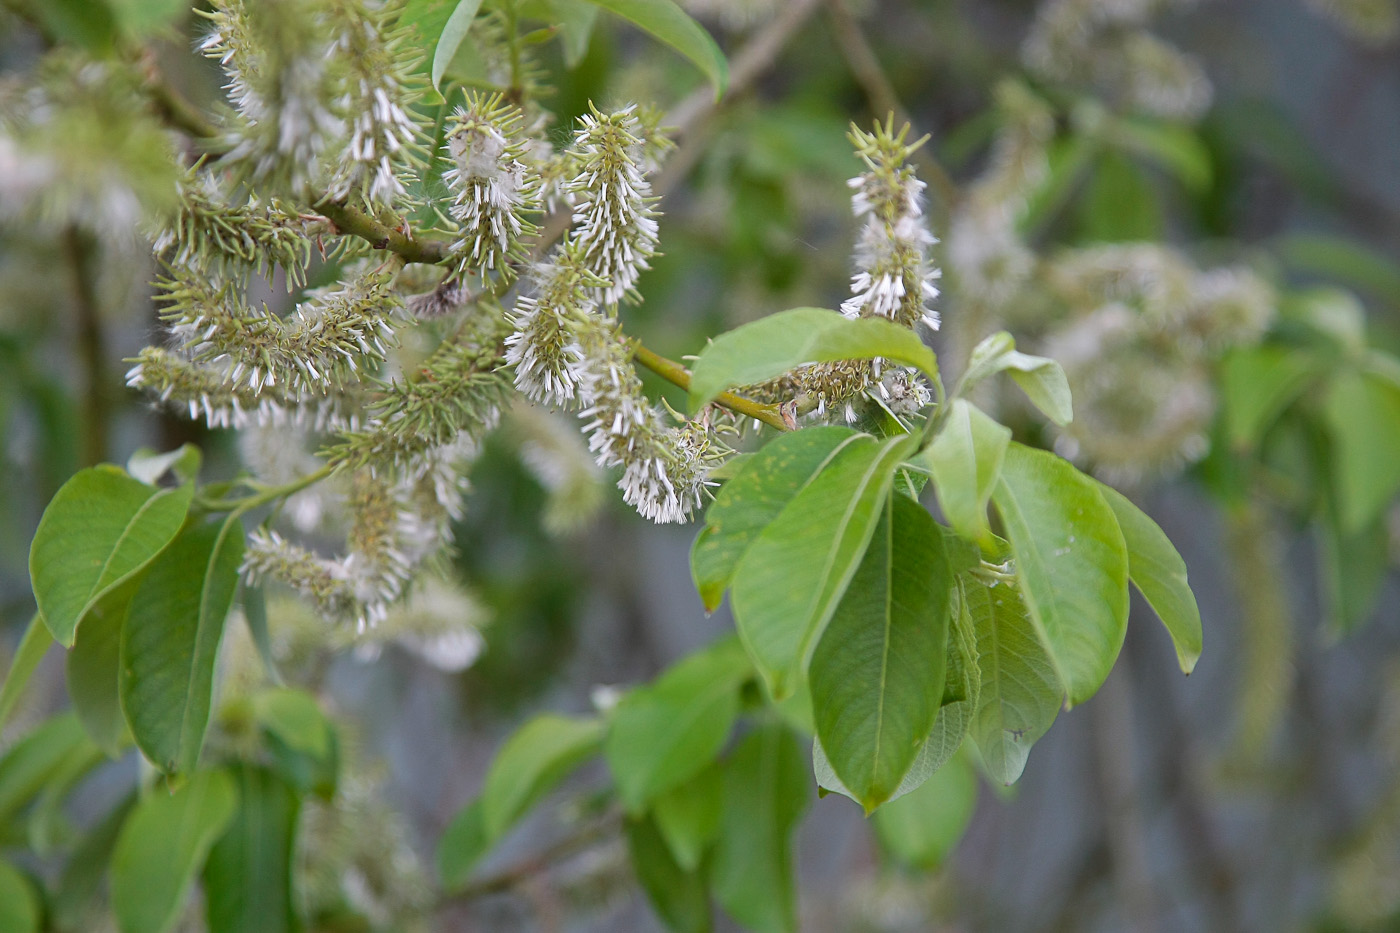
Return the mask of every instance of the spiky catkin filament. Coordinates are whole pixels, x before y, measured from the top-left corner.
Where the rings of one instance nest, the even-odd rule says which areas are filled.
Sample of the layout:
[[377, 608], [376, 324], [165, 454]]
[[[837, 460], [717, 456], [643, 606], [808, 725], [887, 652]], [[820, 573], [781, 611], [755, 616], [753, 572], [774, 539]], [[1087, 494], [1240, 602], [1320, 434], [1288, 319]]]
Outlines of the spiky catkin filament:
[[296, 212], [275, 201], [266, 206], [251, 202], [240, 205], [228, 205], [207, 179], [191, 175], [179, 184], [180, 203], [178, 210], [156, 233], [153, 240], [153, 251], [172, 265], [191, 268], [226, 279], [254, 272], [269, 277], [275, 267], [284, 269], [293, 285], [304, 285], [305, 266], [310, 262], [313, 235], [320, 232]]
[[623, 475], [618, 484], [625, 500], [647, 518], [662, 523], [687, 521], [703, 501], [706, 474], [712, 463], [709, 434], [693, 423], [675, 429], [664, 424], [660, 414], [647, 400], [631, 360], [631, 353], [614, 322], [595, 317], [578, 326], [577, 341], [571, 348], [574, 375], [583, 409], [580, 414], [591, 451], [601, 467], [623, 467]]
[[567, 187], [574, 196], [575, 241], [584, 266], [608, 283], [599, 289], [599, 298], [605, 305], [615, 305], [625, 296], [639, 301], [634, 287], [641, 272], [649, 268], [648, 260], [657, 252], [658, 228], [651, 189], [642, 169], [645, 153], [634, 106], [607, 115], [592, 108], [582, 118], [573, 143], [580, 170]]
[[562, 406], [571, 405], [575, 398], [577, 381], [568, 347], [575, 342], [578, 322], [598, 316], [597, 293], [604, 281], [586, 267], [578, 243], [567, 241], [555, 250], [548, 262], [537, 264], [530, 273], [534, 293], [517, 298], [511, 317], [514, 330], [506, 339], [506, 362], [515, 368], [515, 387], [532, 400]]
[[160, 299], [167, 307], [162, 313], [173, 339], [194, 361], [228, 365], [228, 379], [258, 394], [267, 388], [279, 386], [290, 395], [324, 396], [334, 388], [356, 380], [366, 363], [382, 362], [395, 337], [390, 317], [402, 304], [392, 290], [388, 273], [369, 273], [341, 286], [315, 292], [286, 320], [263, 307], [256, 310], [245, 303], [234, 286], [186, 269], [175, 269], [171, 277], [160, 282]]
[[477, 440], [496, 425], [502, 405], [508, 399], [510, 384], [497, 370], [501, 360], [501, 341], [506, 329], [498, 309], [484, 311], [426, 360], [413, 379], [385, 384], [363, 429], [343, 433], [342, 440], [325, 451], [330, 463], [338, 467], [369, 468], [405, 467], [438, 446], [454, 442], [463, 435]]
[[518, 107], [505, 103], [499, 94], [486, 96], [470, 92], [465, 107], [458, 109], [449, 125], [446, 148], [453, 162], [443, 179], [455, 195], [450, 213], [461, 226], [461, 238], [453, 245], [462, 272], [496, 273], [508, 279], [513, 276], [512, 263], [524, 260], [525, 251], [521, 238], [534, 235], [536, 228], [526, 217], [539, 211], [540, 177], [526, 165], [526, 142], [521, 135], [522, 115]]
[[936, 242], [923, 216], [923, 182], [917, 179], [908, 159], [925, 140], [907, 143], [908, 124], [895, 134], [892, 120], [869, 134], [853, 126], [850, 137], [867, 170], [851, 180], [853, 213], [863, 224], [856, 246], [856, 272], [852, 280], [853, 296], [842, 304], [842, 313], [851, 318], [881, 316], [911, 328], [920, 320], [936, 330], [940, 319], [927, 304], [939, 295], [934, 283], [941, 273], [928, 262], [928, 249]]

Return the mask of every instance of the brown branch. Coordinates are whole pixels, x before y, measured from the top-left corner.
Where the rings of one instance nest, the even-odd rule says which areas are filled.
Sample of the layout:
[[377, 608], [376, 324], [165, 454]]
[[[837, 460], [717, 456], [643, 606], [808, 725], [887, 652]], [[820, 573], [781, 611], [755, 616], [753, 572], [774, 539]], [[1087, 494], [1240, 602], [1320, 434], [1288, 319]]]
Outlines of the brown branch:
[[366, 241], [375, 249], [391, 251], [409, 263], [440, 264], [450, 256], [448, 243], [436, 239], [415, 237], [406, 224], [398, 228], [379, 222], [362, 211], [342, 202], [326, 199], [317, 203], [314, 208], [329, 220], [340, 233], [355, 236]]
[[107, 458], [110, 411], [107, 380], [107, 351], [95, 281], [96, 239], [90, 234], [71, 226], [64, 231], [63, 248], [72, 272], [77, 328], [78, 351], [87, 379], [82, 406], [83, 418], [82, 461], [85, 466], [97, 465]]
[[537, 853], [500, 872], [470, 883], [452, 892], [444, 894], [438, 903], [439, 910], [455, 902], [468, 901], [492, 894], [503, 893], [526, 884], [558, 862], [586, 850], [616, 833], [620, 823], [620, 813], [608, 813], [548, 846]]
[[[828, 0], [827, 7], [836, 40], [853, 78], [861, 88], [877, 118], [881, 120], [892, 115], [898, 124], [914, 124], [859, 24], [840, 0]], [[925, 145], [916, 150], [915, 157], [939, 195], [944, 215], [938, 218], [940, 226], [946, 226], [947, 215], [960, 198], [955, 182]]]

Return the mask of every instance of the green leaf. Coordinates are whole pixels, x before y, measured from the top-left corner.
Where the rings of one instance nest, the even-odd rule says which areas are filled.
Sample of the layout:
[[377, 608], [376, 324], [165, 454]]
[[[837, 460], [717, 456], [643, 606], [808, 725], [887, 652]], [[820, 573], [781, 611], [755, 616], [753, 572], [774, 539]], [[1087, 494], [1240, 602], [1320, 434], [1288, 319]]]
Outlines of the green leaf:
[[1393, 257], [1358, 240], [1329, 234], [1295, 233], [1280, 238], [1274, 242], [1274, 249], [1287, 265], [1302, 273], [1364, 290], [1393, 305], [1400, 301], [1400, 265]]
[[1066, 376], [1061, 366], [1052, 359], [1020, 353], [1014, 349], [1014, 339], [1007, 332], [999, 332], [986, 338], [975, 347], [970, 357], [967, 371], [962, 378], [960, 394], [978, 382], [999, 372], [1007, 372], [1037, 408], [1057, 425], [1067, 425], [1072, 419], [1072, 401]]
[[75, 45], [90, 53], [103, 54], [111, 51], [116, 35], [116, 19], [108, 0], [25, 0], [20, 4], [22, 9], [39, 23], [45, 32], [61, 43]]
[[202, 747], [211, 709], [214, 668], [225, 621], [237, 587], [244, 546], [242, 522], [235, 516], [221, 522], [194, 525], [185, 530], [151, 566], [134, 598], [121, 639], [120, 701], [137, 744], [150, 761], [166, 772], [194, 770]]
[[129, 744], [131, 736], [122, 712], [119, 689], [120, 667], [120, 644], [132, 597], [142, 580], [138, 575], [103, 597], [89, 612], [75, 644], [65, 657], [66, 684], [73, 706], [90, 737], [110, 757], [117, 757]]
[[43, 624], [40, 616], [36, 614], [28, 624], [0, 690], [0, 731], [2, 731], [35, 670], [53, 643], [52, 636]]
[[668, 928], [679, 933], [703, 933], [711, 929], [711, 915], [708, 895], [703, 877], [696, 870], [687, 870], [677, 863], [653, 819], [649, 816], [641, 818], [628, 818], [625, 823], [625, 832], [632, 864], [637, 877], [651, 904]]
[[1004, 456], [1012, 433], [966, 400], [957, 398], [950, 401], [947, 419], [929, 446], [913, 459], [930, 470], [940, 507], [954, 529], [968, 540], [981, 541], [988, 537], [987, 508], [999, 477]]
[[1354, 534], [1369, 525], [1400, 489], [1400, 390], [1381, 380], [1344, 371], [1335, 376], [1326, 397], [1324, 414], [1333, 439], [1333, 463], [1332, 478], [1341, 528], [1344, 533]]
[[610, 714], [603, 751], [616, 781], [618, 794], [625, 808], [632, 814], [640, 813], [655, 796], [687, 780], [709, 763], [725, 743], [739, 707], [738, 687], [753, 674], [752, 666], [737, 639], [729, 638], [678, 663], [652, 684], [630, 691]]
[[434, 89], [438, 89], [442, 78], [461, 44], [467, 35], [481, 5], [481, 0], [460, 0], [443, 27], [434, 50], [431, 69], [431, 84]]
[[1108, 128], [1108, 138], [1125, 150], [1145, 158], [1171, 174], [1186, 188], [1194, 193], [1202, 193], [1210, 188], [1213, 176], [1212, 157], [1209, 149], [1196, 132], [1189, 126], [1139, 117], [1125, 117], [1112, 120]]
[[1222, 402], [1224, 417], [1231, 445], [1238, 449], [1248, 450], [1258, 446], [1267, 430], [1289, 406], [1302, 394], [1319, 371], [1318, 361], [1302, 351], [1280, 346], [1260, 346], [1236, 349], [1224, 359], [1221, 372]]
[[275, 685], [280, 686], [284, 684], [276, 663], [267, 618], [265, 596], [262, 586], [248, 585], [246, 579], [242, 584], [240, 601], [249, 632], [263, 664], [264, 670], [269, 680]]
[[906, 864], [927, 871], [939, 869], [948, 854], [962, 837], [974, 813], [978, 792], [976, 772], [964, 756], [957, 756], [913, 792], [882, 806], [873, 814], [873, 826], [884, 849]]
[[1359, 532], [1349, 534], [1342, 531], [1333, 507], [1325, 510], [1320, 523], [1320, 557], [1327, 600], [1327, 631], [1334, 637], [1343, 636], [1353, 631], [1371, 615], [1390, 568], [1390, 535], [1384, 515]]
[[41, 907], [39, 899], [30, 880], [6, 861], [0, 860], [0, 931], [7, 933], [36, 933], [40, 929]]
[[180, 529], [194, 492], [190, 485], [172, 489], [158, 489], [133, 479], [115, 467], [105, 465], [81, 471], [62, 486], [43, 513], [30, 551], [29, 568], [36, 602], [49, 630], [60, 644], [71, 648], [80, 623], [102, 598], [136, 575], [168, 545]]
[[83, 839], [64, 867], [51, 903], [52, 913], [56, 929], [67, 930], [96, 928], [95, 912], [97, 896], [105, 878], [118, 835], [127, 816], [138, 800], [134, 790], [103, 817]]
[[728, 65], [722, 52], [709, 34], [672, 0], [588, 0], [593, 4], [626, 19], [663, 43], [670, 46], [693, 63], [705, 76], [715, 90], [716, 101], [722, 96], [728, 85]]
[[930, 732], [943, 697], [948, 631], [949, 597], [952, 579], [937, 523], [919, 504], [903, 496], [891, 496], [865, 555], [814, 652], [809, 673], [817, 737], [843, 785], [868, 813], [888, 799], [897, 789]]
[[74, 713], [65, 713], [50, 718], [22, 737], [0, 757], [0, 827], [7, 822], [39, 793], [77, 749], [95, 750]]
[[1090, 176], [1084, 195], [1077, 205], [1076, 241], [1088, 244], [1103, 242], [1134, 242], [1160, 239], [1163, 235], [1164, 219], [1157, 192], [1141, 168], [1120, 153], [1109, 151], [1102, 154]]
[[475, 865], [489, 848], [492, 842], [485, 832], [481, 802], [479, 798], [460, 810], [449, 824], [438, 845], [436, 858], [439, 876], [446, 891], [454, 891], [466, 883]]
[[155, 485], [169, 470], [180, 483], [195, 482], [202, 460], [202, 453], [197, 446], [188, 443], [172, 451], [161, 453], [146, 447], [139, 448], [128, 460], [127, 471], [132, 477], [147, 484]]
[[963, 576], [960, 591], [977, 639], [981, 682], [976, 710], [968, 729], [976, 745], [991, 778], [1009, 786], [1020, 778], [1032, 745], [1049, 729], [1057, 715], [1061, 693], [1051, 661], [1037, 637], [1029, 612], [1016, 587], [1003, 583], [988, 587], [974, 578]]
[[697, 537], [691, 552], [691, 568], [696, 587], [708, 612], [718, 608], [740, 562], [764, 528], [775, 519], [792, 499], [857, 434], [846, 427], [825, 426], [787, 433], [775, 438], [748, 460], [742, 471], [725, 485], [706, 514], [706, 526]]
[[1182, 672], [1190, 674], [1202, 652], [1203, 634], [1199, 608], [1188, 582], [1186, 565], [1168, 537], [1157, 524], [1126, 497], [1110, 486], [1099, 484], [1100, 491], [1115, 515], [1127, 548], [1130, 579], [1164, 624], [1173, 642]]
[[272, 771], [245, 762], [232, 770], [238, 784], [238, 805], [230, 825], [209, 852], [203, 874], [207, 923], [210, 933], [295, 933], [300, 927], [293, 900], [292, 881], [295, 833], [302, 801], [293, 789]]
[[487, 838], [493, 841], [499, 838], [512, 824], [561, 780], [600, 749], [603, 737], [603, 724], [596, 719], [571, 718], [554, 715], [541, 715], [530, 721], [506, 742], [489, 769], [482, 794], [482, 820]]
[[863, 436], [847, 444], [829, 465], [801, 490], [759, 536], [744, 557], [734, 578], [732, 602], [738, 632], [777, 701], [786, 698], [801, 680], [809, 658], [856, 569], [878, 521], [893, 481], [893, 469], [912, 451], [918, 440], [909, 436], [878, 440]]
[[519, 5], [519, 15], [542, 20], [557, 28], [562, 47], [565, 67], [571, 69], [576, 68], [585, 56], [598, 13], [599, 8], [587, 0], [526, 0]]
[[127, 37], [138, 39], [171, 25], [178, 19], [189, 12], [190, 6], [188, 0], [106, 0], [115, 15], [118, 26]]
[[913, 331], [883, 319], [848, 319], [836, 311], [812, 308], [796, 308], [765, 317], [718, 336], [700, 355], [692, 371], [689, 404], [692, 411], [697, 411], [729, 387], [752, 384], [776, 377], [802, 364], [849, 359], [884, 358], [921, 369], [932, 380], [937, 379], [937, 359]]
[[687, 872], [698, 869], [706, 849], [718, 836], [723, 803], [723, 771], [717, 762], [711, 762], [690, 780], [660, 795], [654, 800], [651, 814], [677, 863]]
[[234, 781], [224, 772], [206, 771], [194, 774], [186, 784], [172, 794], [158, 789], [139, 803], [122, 828], [112, 857], [111, 876], [112, 904], [121, 933], [163, 933], [175, 925], [193, 881], [209, 850], [232, 820], [238, 800]]
[[319, 760], [326, 759], [333, 751], [333, 729], [315, 697], [304, 691], [292, 688], [272, 688], [260, 692], [253, 697], [254, 715], [259, 724], [289, 748]]
[[[976, 636], [966, 609], [966, 601], [959, 599], [957, 612], [953, 614], [947, 645], [947, 668], [943, 701], [928, 737], [920, 746], [914, 761], [886, 803], [899, 799], [920, 787], [956, 754], [968, 732], [980, 695], [981, 676], [977, 661]], [[856, 799], [837, 776], [818, 739], [813, 745], [813, 769], [818, 785], [824, 789]], [[959, 539], [945, 537], [945, 544]]]
[[779, 725], [766, 725], [748, 734], [735, 749], [725, 767], [721, 825], [711, 875], [715, 896], [731, 916], [756, 933], [783, 933], [796, 929], [795, 902], [790, 835], [808, 802], [808, 780], [801, 750], [791, 732]]
[[1122, 532], [1096, 484], [1058, 456], [1013, 443], [1007, 451], [1000, 483], [993, 501], [1006, 527], [1020, 585], [1035, 630], [1072, 705], [1089, 698], [1105, 680], [1123, 643], [1128, 611], [1128, 558]]

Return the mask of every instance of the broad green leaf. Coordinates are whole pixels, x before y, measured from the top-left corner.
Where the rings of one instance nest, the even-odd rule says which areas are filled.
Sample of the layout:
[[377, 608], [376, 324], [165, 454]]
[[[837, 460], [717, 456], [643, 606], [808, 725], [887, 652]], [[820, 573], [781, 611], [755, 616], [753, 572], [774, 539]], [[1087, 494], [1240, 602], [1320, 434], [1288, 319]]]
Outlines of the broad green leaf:
[[118, 835], [128, 814], [137, 802], [137, 794], [133, 791], [99, 821], [82, 840], [64, 867], [51, 903], [52, 912], [56, 927], [61, 930], [78, 930], [98, 927], [95, 917], [97, 896], [105, 878]]
[[201, 523], [187, 528], [151, 566], [133, 600], [121, 638], [121, 703], [136, 742], [148, 759], [165, 772], [189, 772], [196, 766], [211, 712], [214, 668], [224, 625], [237, 586], [244, 547], [243, 524], [233, 516], [225, 521]]
[[1228, 355], [1222, 364], [1221, 381], [1224, 416], [1231, 445], [1236, 448], [1250, 450], [1259, 444], [1267, 430], [1299, 395], [1303, 393], [1312, 379], [1318, 374], [1319, 364], [1315, 359], [1300, 350], [1279, 346], [1260, 346], [1238, 349]]
[[0, 860], [0, 931], [7, 933], [36, 933], [40, 929], [41, 907], [39, 899], [30, 880], [6, 861]]
[[50, 771], [27, 819], [27, 839], [30, 851], [38, 857], [45, 858], [58, 848], [66, 849], [71, 840], [72, 826], [66, 812], [69, 797], [74, 788], [107, 759], [103, 752], [89, 743], [80, 743], [70, 749], [59, 763]]
[[947, 419], [929, 446], [914, 459], [930, 470], [940, 507], [951, 525], [962, 535], [971, 540], [984, 540], [988, 534], [987, 509], [998, 479], [1011, 431], [994, 420], [966, 400], [959, 398], [950, 401]]
[[482, 824], [488, 839], [495, 841], [527, 810], [580, 764], [598, 752], [603, 740], [603, 724], [597, 719], [583, 719], [544, 714], [530, 721], [505, 743], [488, 771], [482, 795]]
[[102, 598], [88, 613], [74, 645], [65, 656], [66, 683], [73, 706], [90, 737], [110, 757], [118, 757], [130, 743], [131, 735], [122, 713], [119, 685], [120, 671], [120, 644], [131, 601], [144, 575], [144, 570]]
[[856, 434], [846, 427], [827, 426], [787, 433], [776, 438], [749, 458], [742, 471], [725, 485], [706, 514], [706, 526], [697, 537], [691, 552], [691, 567], [696, 586], [707, 611], [717, 609], [743, 556], [765, 527], [776, 518], [791, 500]]
[[36, 614], [31, 620], [27, 627], [0, 688], [0, 733], [4, 727], [35, 670], [53, 643], [52, 636], [43, 624], [40, 616]]
[[194, 492], [190, 484], [173, 489], [159, 489], [137, 481], [115, 467], [106, 465], [82, 470], [63, 485], [43, 513], [30, 551], [29, 566], [36, 602], [50, 632], [61, 645], [72, 647], [80, 622], [104, 596], [140, 572], [170, 543], [180, 529]]
[[262, 586], [248, 584], [246, 580], [242, 583], [240, 600], [244, 618], [255, 646], [263, 663], [264, 670], [269, 680], [275, 685], [280, 686], [284, 683], [277, 666], [268, 625], [265, 596]]
[[1327, 631], [1334, 637], [1345, 635], [1353, 631], [1371, 615], [1391, 565], [1390, 552], [1390, 536], [1384, 515], [1359, 532], [1350, 534], [1343, 532], [1335, 514], [1335, 508], [1328, 507], [1320, 522], [1320, 557], [1327, 600]]
[[724, 807], [711, 875], [715, 896], [730, 915], [754, 933], [785, 933], [796, 929], [795, 895], [792, 862], [791, 833], [808, 802], [808, 779], [801, 751], [792, 733], [779, 725], [767, 725], [754, 730], [739, 743], [726, 764], [724, 778]]
[[1199, 609], [1187, 579], [1186, 565], [1168, 537], [1154, 521], [1118, 491], [1100, 483], [1100, 491], [1116, 517], [1128, 551], [1130, 579], [1162, 621], [1172, 639], [1182, 671], [1188, 674], [1193, 670], [1202, 650], [1203, 634]]
[[260, 725], [291, 749], [318, 759], [324, 759], [332, 753], [333, 729], [315, 697], [304, 691], [292, 688], [272, 688], [260, 692], [253, 697], [254, 716]]
[[1107, 151], [1102, 154], [1090, 175], [1083, 195], [1076, 204], [1075, 240], [1087, 244], [1106, 242], [1137, 242], [1157, 240], [1163, 236], [1164, 218], [1157, 190], [1140, 167], [1119, 152]]
[[46, 32], [61, 43], [77, 46], [89, 53], [102, 54], [111, 51], [116, 37], [117, 23], [110, 0], [25, 0], [19, 5], [26, 13], [33, 15]]
[[571, 69], [577, 67], [586, 53], [599, 8], [588, 0], [524, 0], [519, 7], [519, 16], [539, 19], [557, 28], [563, 51], [565, 67]]
[[439, 877], [445, 890], [452, 891], [465, 884], [476, 864], [489, 848], [492, 842], [485, 831], [481, 801], [477, 799], [459, 811], [448, 826], [439, 842], [436, 858]]
[[128, 460], [127, 471], [132, 477], [147, 484], [154, 485], [170, 470], [181, 484], [195, 481], [202, 461], [202, 453], [197, 446], [188, 443], [172, 451], [161, 453], [145, 447], [139, 448]]
[[[947, 668], [943, 701], [928, 737], [919, 747], [917, 755], [886, 804], [915, 791], [950, 760], [961, 746], [968, 731], [980, 694], [981, 681], [976, 652], [976, 637], [965, 609], [965, 601], [959, 600], [957, 612], [953, 615], [947, 645]], [[818, 738], [813, 744], [813, 772], [820, 788], [855, 799], [855, 795], [840, 781]], [[959, 698], [950, 700], [950, 692]]]
[[654, 797], [685, 781], [707, 765], [724, 745], [739, 708], [739, 687], [754, 671], [738, 640], [729, 638], [680, 662], [651, 684], [631, 691], [610, 714], [603, 752], [613, 774], [621, 802], [630, 813], [639, 814]]
[[481, 5], [481, 0], [460, 0], [445, 24], [438, 38], [432, 59], [431, 72], [431, 84], [434, 89], [438, 89], [442, 78], [458, 49], [467, 35]]
[[1344, 370], [1334, 377], [1327, 395], [1324, 412], [1333, 440], [1333, 464], [1332, 477], [1342, 532], [1356, 534], [1373, 521], [1400, 490], [1400, 402], [1400, 390], [1383, 381]]
[[711, 929], [711, 914], [707, 890], [703, 877], [695, 870], [687, 870], [676, 862], [653, 818], [647, 816], [640, 818], [627, 817], [624, 827], [633, 869], [652, 906], [669, 929], [681, 933], [703, 933]]
[[937, 523], [919, 504], [902, 496], [891, 496], [865, 555], [813, 654], [809, 675], [817, 737], [842, 783], [868, 813], [889, 798], [897, 789], [930, 732], [943, 695], [948, 631], [949, 597], [952, 580]]
[[1295, 233], [1280, 238], [1273, 243], [1274, 251], [1292, 268], [1306, 274], [1364, 290], [1392, 304], [1400, 300], [1400, 265], [1393, 256], [1369, 246], [1362, 241], [1328, 234], [1308, 233]]
[[77, 749], [95, 749], [74, 713], [64, 713], [47, 720], [15, 742], [0, 758], [0, 826], [7, 822], [39, 793]]
[[728, 65], [722, 52], [709, 34], [672, 0], [588, 0], [593, 4], [626, 19], [663, 43], [670, 46], [693, 63], [705, 76], [715, 90], [716, 101], [722, 96], [728, 85]]
[[705, 850], [717, 838], [723, 805], [723, 770], [718, 763], [712, 762], [686, 782], [660, 795], [654, 800], [651, 814], [677, 863], [686, 871], [693, 871], [699, 867]]
[[989, 587], [965, 575], [959, 588], [977, 639], [981, 682], [976, 710], [968, 729], [992, 778], [1008, 786], [1020, 778], [1032, 745], [1049, 729], [1057, 715], [1061, 691], [1048, 655], [1038, 639], [1030, 615], [1016, 587], [1005, 582]]
[[209, 933], [293, 933], [300, 928], [293, 897], [292, 881], [295, 835], [301, 802], [294, 790], [271, 770], [243, 762], [232, 771], [238, 785], [238, 805], [231, 823], [209, 852], [202, 876]]
[[732, 603], [738, 631], [775, 699], [786, 699], [801, 679], [812, 652], [865, 552], [892, 486], [894, 467], [911, 453], [918, 440], [909, 436], [879, 440], [863, 437], [848, 443], [826, 468], [807, 484], [763, 531], [745, 555], [734, 578]]
[[1209, 190], [1213, 174], [1210, 150], [1193, 129], [1186, 125], [1139, 117], [1126, 117], [1113, 120], [1108, 129], [1109, 138], [1119, 146], [1152, 162], [1171, 174], [1185, 187], [1196, 194]]
[[877, 836], [885, 849], [902, 862], [925, 871], [936, 870], [963, 835], [973, 815], [978, 795], [977, 776], [964, 754], [956, 757], [913, 792], [882, 806], [873, 815], [873, 823]]
[[913, 331], [883, 319], [848, 319], [836, 311], [813, 308], [796, 308], [765, 317], [718, 336], [701, 354], [692, 370], [689, 405], [695, 412], [730, 387], [757, 383], [780, 375], [802, 364], [849, 359], [865, 359], [879, 357], [919, 368], [931, 379], [937, 379], [937, 364], [934, 356]]
[[1015, 350], [1014, 338], [1003, 330], [986, 338], [972, 350], [967, 370], [961, 380], [962, 391], [999, 372], [1006, 372], [1018, 385], [1034, 405], [1054, 423], [1063, 426], [1072, 420], [1072, 401], [1066, 376], [1061, 366], [1052, 359], [1020, 353]]
[[1007, 530], [1017, 574], [1033, 626], [1072, 705], [1091, 697], [1107, 676], [1124, 640], [1128, 610], [1128, 561], [1125, 543], [1114, 514], [1094, 482], [1058, 456], [1013, 443], [1007, 451], [1000, 482], [993, 500]]
[[159, 789], [140, 802], [124, 824], [116, 845], [111, 864], [111, 898], [119, 929], [124, 933], [162, 933], [174, 927], [194, 879], [210, 848], [231, 822], [237, 803], [236, 783], [224, 772], [204, 771], [193, 774], [187, 783], [172, 794]]
[[1315, 287], [1287, 294], [1280, 302], [1280, 314], [1286, 322], [1300, 324], [1352, 355], [1363, 356], [1366, 350], [1366, 309], [1352, 292], [1337, 287]]

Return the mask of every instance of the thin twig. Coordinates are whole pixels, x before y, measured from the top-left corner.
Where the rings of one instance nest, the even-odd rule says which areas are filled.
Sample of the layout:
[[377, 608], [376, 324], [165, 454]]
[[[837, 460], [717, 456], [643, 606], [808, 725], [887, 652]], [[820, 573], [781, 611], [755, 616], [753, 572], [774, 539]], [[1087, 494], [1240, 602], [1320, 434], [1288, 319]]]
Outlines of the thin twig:
[[[836, 40], [852, 76], [861, 88], [878, 120], [892, 115], [897, 124], [907, 123], [914, 127], [914, 122], [900, 100], [880, 61], [856, 20], [839, 0], [828, 0], [827, 6]], [[929, 150], [929, 146], [922, 146], [915, 153], [916, 159], [938, 193], [943, 214], [937, 218], [939, 226], [946, 226], [947, 215], [960, 198], [957, 185]]]
[[[762, 403], [728, 392], [722, 392], [714, 399], [714, 403], [737, 413], [757, 420], [783, 431], [790, 429], [776, 405]], [[635, 361], [675, 385], [688, 391], [691, 383], [691, 373], [681, 364], [657, 354], [634, 340], [632, 346]]]
[[77, 321], [77, 337], [79, 353], [87, 379], [83, 401], [83, 429], [82, 462], [89, 467], [106, 460], [110, 407], [107, 380], [107, 353], [95, 280], [96, 239], [90, 234], [70, 225], [64, 232], [63, 245], [72, 273]]
[[620, 813], [609, 813], [546, 847], [534, 855], [504, 870], [468, 884], [443, 896], [438, 903], [439, 910], [456, 902], [475, 900], [488, 895], [506, 892], [518, 887], [546, 871], [556, 863], [585, 850], [616, 833], [620, 822]]

